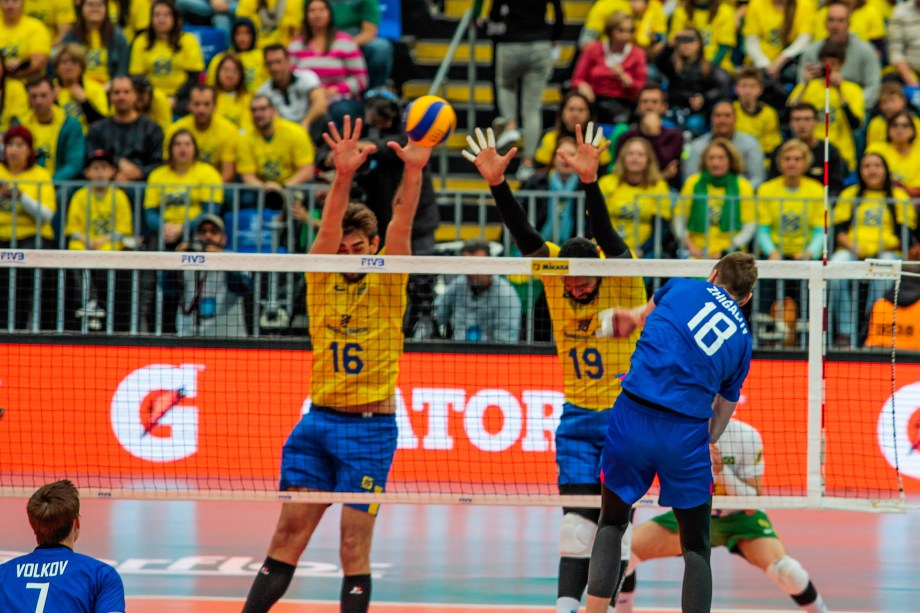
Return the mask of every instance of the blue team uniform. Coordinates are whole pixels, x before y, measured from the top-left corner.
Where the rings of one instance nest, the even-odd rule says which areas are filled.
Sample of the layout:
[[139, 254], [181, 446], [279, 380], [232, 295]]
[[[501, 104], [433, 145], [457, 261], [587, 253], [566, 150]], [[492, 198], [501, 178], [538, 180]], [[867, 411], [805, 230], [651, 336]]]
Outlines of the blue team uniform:
[[708, 427], [712, 403], [717, 393], [729, 401], [737, 401], [750, 365], [752, 345], [751, 335], [741, 309], [726, 292], [712, 283], [686, 279], [672, 279], [654, 295], [655, 308], [648, 317], [632, 358], [630, 368], [610, 416], [602, 463], [602, 476], [605, 485], [627, 503], [634, 503], [647, 492], [657, 474], [661, 483], [660, 505], [690, 509], [704, 503], [712, 495], [712, 482]]
[[0, 565], [0, 611], [8, 613], [121, 613], [125, 611], [124, 587], [121, 578], [113, 567], [88, 556], [73, 552], [70, 548], [62, 545], [38, 547], [31, 553]]

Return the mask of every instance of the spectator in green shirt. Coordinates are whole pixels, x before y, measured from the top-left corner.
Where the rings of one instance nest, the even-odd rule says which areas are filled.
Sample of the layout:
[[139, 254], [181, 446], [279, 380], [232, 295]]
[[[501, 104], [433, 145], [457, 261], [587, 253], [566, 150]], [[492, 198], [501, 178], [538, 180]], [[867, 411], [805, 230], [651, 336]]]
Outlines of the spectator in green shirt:
[[392, 73], [394, 49], [391, 41], [377, 36], [381, 17], [380, 0], [330, 0], [333, 11], [333, 22], [336, 29], [350, 34], [361, 49], [367, 66], [369, 79], [368, 89], [384, 86]]

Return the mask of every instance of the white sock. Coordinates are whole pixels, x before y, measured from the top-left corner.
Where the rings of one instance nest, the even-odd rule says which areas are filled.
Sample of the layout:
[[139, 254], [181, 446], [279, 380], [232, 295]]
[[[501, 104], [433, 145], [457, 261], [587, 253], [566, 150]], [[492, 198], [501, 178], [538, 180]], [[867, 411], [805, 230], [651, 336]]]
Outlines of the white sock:
[[807, 605], [802, 606], [801, 608], [808, 613], [829, 613], [827, 606], [823, 599], [823, 597], [819, 594], [816, 600], [811, 603]]
[[570, 597], [561, 597], [557, 599], [556, 610], [557, 613], [578, 613], [581, 604], [580, 601]]
[[621, 592], [617, 602], [616, 601], [615, 613], [633, 613], [634, 592], [626, 593]]

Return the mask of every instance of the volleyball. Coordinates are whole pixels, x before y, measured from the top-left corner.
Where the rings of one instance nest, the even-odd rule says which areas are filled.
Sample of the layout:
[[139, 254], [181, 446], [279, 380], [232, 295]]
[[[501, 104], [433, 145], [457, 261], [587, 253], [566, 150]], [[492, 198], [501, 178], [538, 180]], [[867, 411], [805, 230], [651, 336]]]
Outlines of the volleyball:
[[418, 145], [426, 147], [434, 147], [442, 143], [449, 137], [456, 127], [457, 120], [455, 110], [447, 101], [440, 97], [428, 95], [418, 98], [411, 103], [405, 112], [404, 123], [404, 128], [410, 140]]

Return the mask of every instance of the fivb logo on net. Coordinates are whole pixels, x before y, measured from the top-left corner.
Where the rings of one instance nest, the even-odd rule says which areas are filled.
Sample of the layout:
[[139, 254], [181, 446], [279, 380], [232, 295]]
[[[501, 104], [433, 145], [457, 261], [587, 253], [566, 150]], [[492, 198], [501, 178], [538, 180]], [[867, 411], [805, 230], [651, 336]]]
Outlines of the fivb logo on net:
[[[888, 398], [882, 406], [878, 421], [877, 433], [879, 446], [887, 462], [893, 467], [897, 465], [901, 473], [915, 479], [920, 479], [920, 382], [915, 382], [898, 389], [893, 396]], [[894, 408], [892, 419], [892, 404]]]
[[135, 370], [123, 379], [116, 390], [111, 403], [111, 422], [114, 433], [122, 447], [133, 456], [152, 462], [170, 462], [187, 458], [198, 451], [199, 410], [187, 402], [197, 396], [198, 374], [204, 370], [204, 365], [184, 364], [179, 366], [154, 364]]

